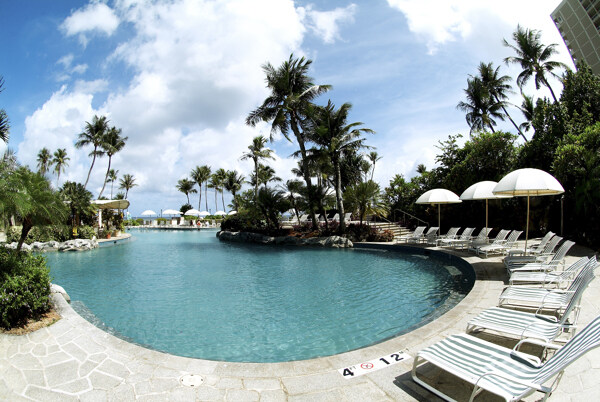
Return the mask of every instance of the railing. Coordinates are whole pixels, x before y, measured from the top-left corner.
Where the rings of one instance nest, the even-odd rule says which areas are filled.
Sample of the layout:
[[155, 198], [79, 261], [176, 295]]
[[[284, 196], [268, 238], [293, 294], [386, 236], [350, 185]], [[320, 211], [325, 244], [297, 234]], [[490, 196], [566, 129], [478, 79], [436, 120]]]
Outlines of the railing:
[[395, 217], [396, 217], [396, 211], [397, 211], [401, 212], [404, 216], [403, 220], [403, 224], [405, 225], [407, 220], [406, 217], [407, 216], [420, 222], [426, 225], [427, 226], [429, 226], [429, 223], [407, 212], [400, 209], [394, 209], [393, 211], [394, 221], [397, 221]]

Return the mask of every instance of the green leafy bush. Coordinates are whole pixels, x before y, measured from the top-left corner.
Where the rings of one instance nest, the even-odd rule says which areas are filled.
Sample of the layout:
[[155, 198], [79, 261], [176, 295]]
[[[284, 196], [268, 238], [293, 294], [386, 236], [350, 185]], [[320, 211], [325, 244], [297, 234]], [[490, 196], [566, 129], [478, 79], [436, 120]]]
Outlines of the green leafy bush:
[[84, 225], [86, 226], [80, 226], [77, 228], [78, 232], [78, 236], [77, 237], [81, 239], [92, 239], [95, 235], [96, 237], [96, 232], [94, 228], [90, 226]]
[[221, 230], [225, 231], [238, 232], [243, 231], [247, 232], [262, 233], [266, 230], [266, 225], [259, 215], [253, 212], [245, 211], [234, 215], [228, 216], [221, 224]]
[[7, 329], [23, 325], [31, 318], [37, 319], [50, 308], [50, 273], [44, 257], [2, 248], [0, 248], [0, 326]]
[[[41, 242], [56, 241], [63, 242], [72, 238], [71, 234], [72, 230], [71, 226], [65, 225], [49, 225], [45, 226], [34, 226], [28, 234], [25, 240], [26, 245], [35, 242]], [[21, 227], [11, 227], [7, 234], [7, 242], [10, 243], [19, 241], [21, 234]]]

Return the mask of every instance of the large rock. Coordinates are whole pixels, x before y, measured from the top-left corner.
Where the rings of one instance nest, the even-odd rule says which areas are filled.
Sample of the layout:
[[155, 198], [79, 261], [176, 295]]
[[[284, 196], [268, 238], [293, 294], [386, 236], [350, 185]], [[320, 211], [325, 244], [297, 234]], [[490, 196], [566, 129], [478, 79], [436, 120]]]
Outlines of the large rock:
[[303, 246], [315, 246], [337, 248], [353, 248], [353, 243], [348, 239], [340, 236], [322, 237], [317, 237], [305, 239], [292, 236], [285, 236], [273, 237], [255, 233], [247, 232], [239, 232], [219, 231], [216, 236], [221, 240], [228, 241], [252, 243]]
[[[70, 240], [61, 243], [56, 241], [44, 242], [35, 242], [30, 245], [24, 243], [22, 246], [22, 251], [30, 251], [43, 252], [60, 250], [58, 251], [82, 251], [89, 250], [99, 247], [97, 240], [95, 238], [91, 240], [87, 239], [78, 239]], [[18, 243], [14, 242], [9, 244], [5, 244], [4, 247], [12, 249], [16, 249]]]

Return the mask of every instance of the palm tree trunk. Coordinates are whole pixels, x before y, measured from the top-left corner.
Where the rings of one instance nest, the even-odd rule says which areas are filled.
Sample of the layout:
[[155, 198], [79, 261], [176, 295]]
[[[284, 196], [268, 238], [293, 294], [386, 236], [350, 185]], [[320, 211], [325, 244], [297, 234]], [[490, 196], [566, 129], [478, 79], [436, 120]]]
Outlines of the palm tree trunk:
[[341, 191], [341, 170], [340, 165], [338, 160], [334, 160], [335, 171], [336, 197], [338, 213], [340, 224], [339, 231], [341, 236], [345, 231], [345, 220], [344, 218], [345, 214], [342, 196]]
[[201, 184], [199, 184], [199, 199], [198, 210], [202, 209], [201, 208], [201, 206], [202, 188]]
[[558, 102], [558, 101], [552, 88], [548, 82], [545, 78], [542, 78], [542, 80], [546, 86], [550, 91], [555, 103]]
[[223, 190], [221, 191], [222, 199], [223, 211], [225, 211], [224, 196], [224, 192]]
[[96, 157], [96, 153], [97, 147], [94, 147], [92, 164], [91, 164], [86, 180], [84, 184], [84, 189], [85, 189], [88, 183], [95, 161]]
[[255, 171], [255, 202], [258, 202], [258, 186], [259, 188], [258, 181], [258, 159], [256, 158], [254, 159]]
[[111, 162], [111, 156], [109, 156], [109, 162], [107, 170], [105, 177], [104, 183], [101, 191], [99, 195], [98, 194], [98, 198], [99, 200], [102, 195], [106, 185], [108, 176], [110, 170]]
[[29, 232], [33, 226], [31, 219], [26, 217], [27, 218], [23, 219], [21, 235], [17, 245], [16, 252], [20, 251], [25, 240]]
[[[502, 106], [502, 108], [504, 112], [511, 122], [518, 132], [523, 138], [525, 141], [526, 142], [528, 141], [524, 134], [518, 126], [514, 121], [504, 106]], [[500, 102], [497, 96], [494, 96], [497, 102], [500, 103]]]
[[208, 211], [208, 197], [207, 193], [208, 189], [208, 184], [209, 183], [205, 182], [205, 203], [206, 211]]
[[303, 176], [307, 186], [308, 198], [309, 210], [313, 227], [317, 228], [317, 221], [314, 208], [314, 197], [312, 184], [310, 176], [307, 156], [303, 137], [299, 130], [297, 122], [295, 116], [292, 115], [291, 122], [291, 128], [295, 135], [299, 145], [301, 153], [303, 170]]

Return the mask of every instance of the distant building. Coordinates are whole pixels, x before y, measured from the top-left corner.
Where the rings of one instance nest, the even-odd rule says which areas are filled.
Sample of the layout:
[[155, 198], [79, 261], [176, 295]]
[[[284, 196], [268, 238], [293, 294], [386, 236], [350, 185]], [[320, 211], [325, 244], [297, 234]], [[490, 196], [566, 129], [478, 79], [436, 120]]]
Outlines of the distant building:
[[595, 74], [600, 75], [600, 0], [563, 0], [551, 15], [569, 51], [574, 63], [581, 60], [586, 62], [592, 69]]

